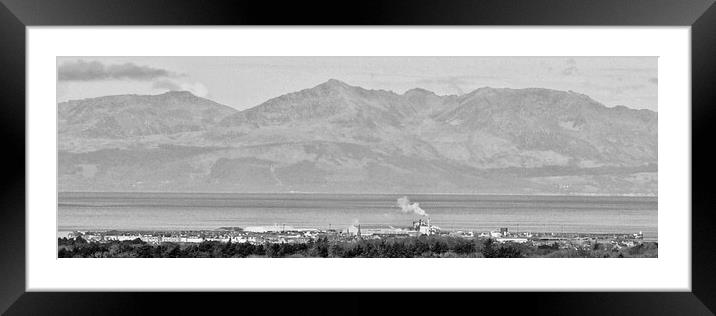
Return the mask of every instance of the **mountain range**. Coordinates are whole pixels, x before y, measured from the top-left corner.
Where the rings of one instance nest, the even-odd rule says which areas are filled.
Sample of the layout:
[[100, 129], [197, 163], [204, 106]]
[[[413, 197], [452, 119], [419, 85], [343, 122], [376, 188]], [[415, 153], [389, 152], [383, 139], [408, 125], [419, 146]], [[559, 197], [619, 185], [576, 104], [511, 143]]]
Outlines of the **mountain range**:
[[279, 96], [256, 106], [241, 111], [183, 91], [173, 91], [158, 95], [117, 95], [58, 103], [58, 162], [59, 191], [279, 192], [546, 194], [588, 194], [657, 195], [657, 113], [649, 110], [637, 110], [622, 106], [608, 107], [583, 94], [539, 88], [515, 89], [484, 87], [462, 95], [439, 95], [417, 87], [402, 94], [384, 90], [369, 90], [332, 79], [315, 87]]

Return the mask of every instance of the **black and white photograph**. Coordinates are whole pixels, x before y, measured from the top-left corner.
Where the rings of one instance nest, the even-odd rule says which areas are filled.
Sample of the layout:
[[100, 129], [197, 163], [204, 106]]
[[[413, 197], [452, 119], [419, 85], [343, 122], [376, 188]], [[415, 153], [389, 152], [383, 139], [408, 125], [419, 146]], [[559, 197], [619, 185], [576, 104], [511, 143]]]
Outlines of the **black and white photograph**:
[[714, 125], [716, 0], [552, 1], [381, 1], [369, 3], [222, 1], [208, 3], [192, 1], [0, 0], [0, 72], [5, 164], [1, 219], [0, 310], [9, 315], [210, 314], [228, 309], [251, 313], [446, 313], [495, 309], [502, 314], [592, 315], [710, 315], [715, 308], [713, 166], [710, 141]]
[[405, 56], [187, 57], [57, 56], [57, 258], [475, 258], [658, 258], [658, 56], [571, 56], [533, 57]]

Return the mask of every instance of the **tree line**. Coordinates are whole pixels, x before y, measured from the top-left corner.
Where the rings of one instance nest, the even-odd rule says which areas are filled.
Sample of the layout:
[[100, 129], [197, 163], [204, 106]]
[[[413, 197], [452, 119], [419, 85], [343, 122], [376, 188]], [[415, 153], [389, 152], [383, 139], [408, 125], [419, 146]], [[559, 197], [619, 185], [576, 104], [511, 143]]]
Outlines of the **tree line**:
[[151, 244], [138, 239], [127, 241], [89, 242], [79, 237], [73, 239], [58, 238], [58, 258], [104, 258], [123, 257], [146, 258], [232, 258], [261, 257], [278, 258], [287, 257], [366, 258], [392, 258], [467, 257], [480, 258], [564, 257], [657, 257], [657, 243], [646, 243], [620, 250], [614, 250], [607, 244], [596, 244], [589, 249], [561, 249], [556, 245], [533, 246], [525, 244], [506, 243], [500, 244], [491, 239], [468, 239], [444, 236], [422, 236], [401, 238], [342, 240], [330, 240], [324, 236], [306, 243], [268, 243], [260, 244], [207, 241], [195, 244], [164, 243], [158, 244]]

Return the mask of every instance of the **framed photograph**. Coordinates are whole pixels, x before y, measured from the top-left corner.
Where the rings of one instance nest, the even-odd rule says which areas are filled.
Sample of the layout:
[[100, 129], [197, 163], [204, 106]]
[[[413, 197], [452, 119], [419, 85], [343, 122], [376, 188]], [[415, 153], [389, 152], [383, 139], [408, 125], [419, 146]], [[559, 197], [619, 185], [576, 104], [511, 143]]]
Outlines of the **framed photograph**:
[[[147, 304], [163, 312], [187, 312], [186, 306], [167, 307], [157, 302], [172, 300], [283, 301], [287, 310], [315, 299], [295, 292], [334, 292], [328, 310], [370, 311], [369, 300], [396, 300], [365, 292], [416, 292], [426, 311], [444, 311], [454, 293], [431, 296], [427, 292], [462, 292], [463, 300], [485, 303], [522, 301], [509, 312], [560, 314], [711, 314], [716, 306], [716, 278], [709, 270], [714, 257], [710, 185], [696, 183], [713, 175], [707, 150], [713, 94], [716, 12], [712, 1], [604, 1], [449, 2], [403, 1], [340, 6], [322, 1], [273, 5], [250, 1], [203, 3], [191, 1], [4, 1], [1, 9], [3, 114], [11, 162], [3, 194], [2, 243], [4, 249], [0, 306], [10, 314], [96, 314], [120, 307], [124, 313], [146, 312]], [[176, 293], [158, 300], [158, 292], [223, 292], [216, 296]], [[254, 292], [290, 292], [278, 297]], [[206, 313], [205, 304], [194, 304], [198, 311]], [[249, 310], [260, 313], [268, 302]]]

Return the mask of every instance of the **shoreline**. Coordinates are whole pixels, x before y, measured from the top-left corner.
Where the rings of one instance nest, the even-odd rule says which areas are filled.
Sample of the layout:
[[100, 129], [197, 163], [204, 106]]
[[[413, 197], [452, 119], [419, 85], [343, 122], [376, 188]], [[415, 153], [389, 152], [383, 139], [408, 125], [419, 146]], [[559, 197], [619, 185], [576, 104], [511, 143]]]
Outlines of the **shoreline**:
[[[222, 227], [214, 229], [177, 229], [173, 230], [123, 229], [91, 230], [57, 230], [57, 238], [73, 238], [77, 236], [86, 236], [98, 240], [104, 240], [106, 236], [116, 237], [121, 236], [152, 237], [163, 236], [167, 237], [174, 236], [203, 236], [200, 238], [219, 236], [230, 239], [242, 236], [250, 236], [259, 237], [273, 235], [304, 235], [312, 237], [319, 235], [338, 235], [355, 236], [357, 231], [346, 230], [287, 227], [289, 229], [282, 229], [278, 226], [259, 231], [249, 230], [253, 227], [246, 227], [249, 231], [241, 227]], [[465, 238], [515, 238], [538, 239], [546, 240], [551, 239], [557, 240], [590, 238], [591, 239], [616, 239], [620, 238], [637, 239], [643, 241], [658, 242], [658, 237], [646, 236], [641, 232], [562, 232], [536, 231], [513, 231], [508, 233], [506, 229], [503, 236], [502, 230], [478, 231], [446, 230], [440, 230], [431, 234], [425, 234], [406, 228], [394, 228], [389, 229], [371, 228], [363, 228], [363, 236], [374, 236], [378, 237], [383, 236], [413, 235], [420, 236], [459, 236]], [[360, 229], [356, 235], [360, 237]]]

